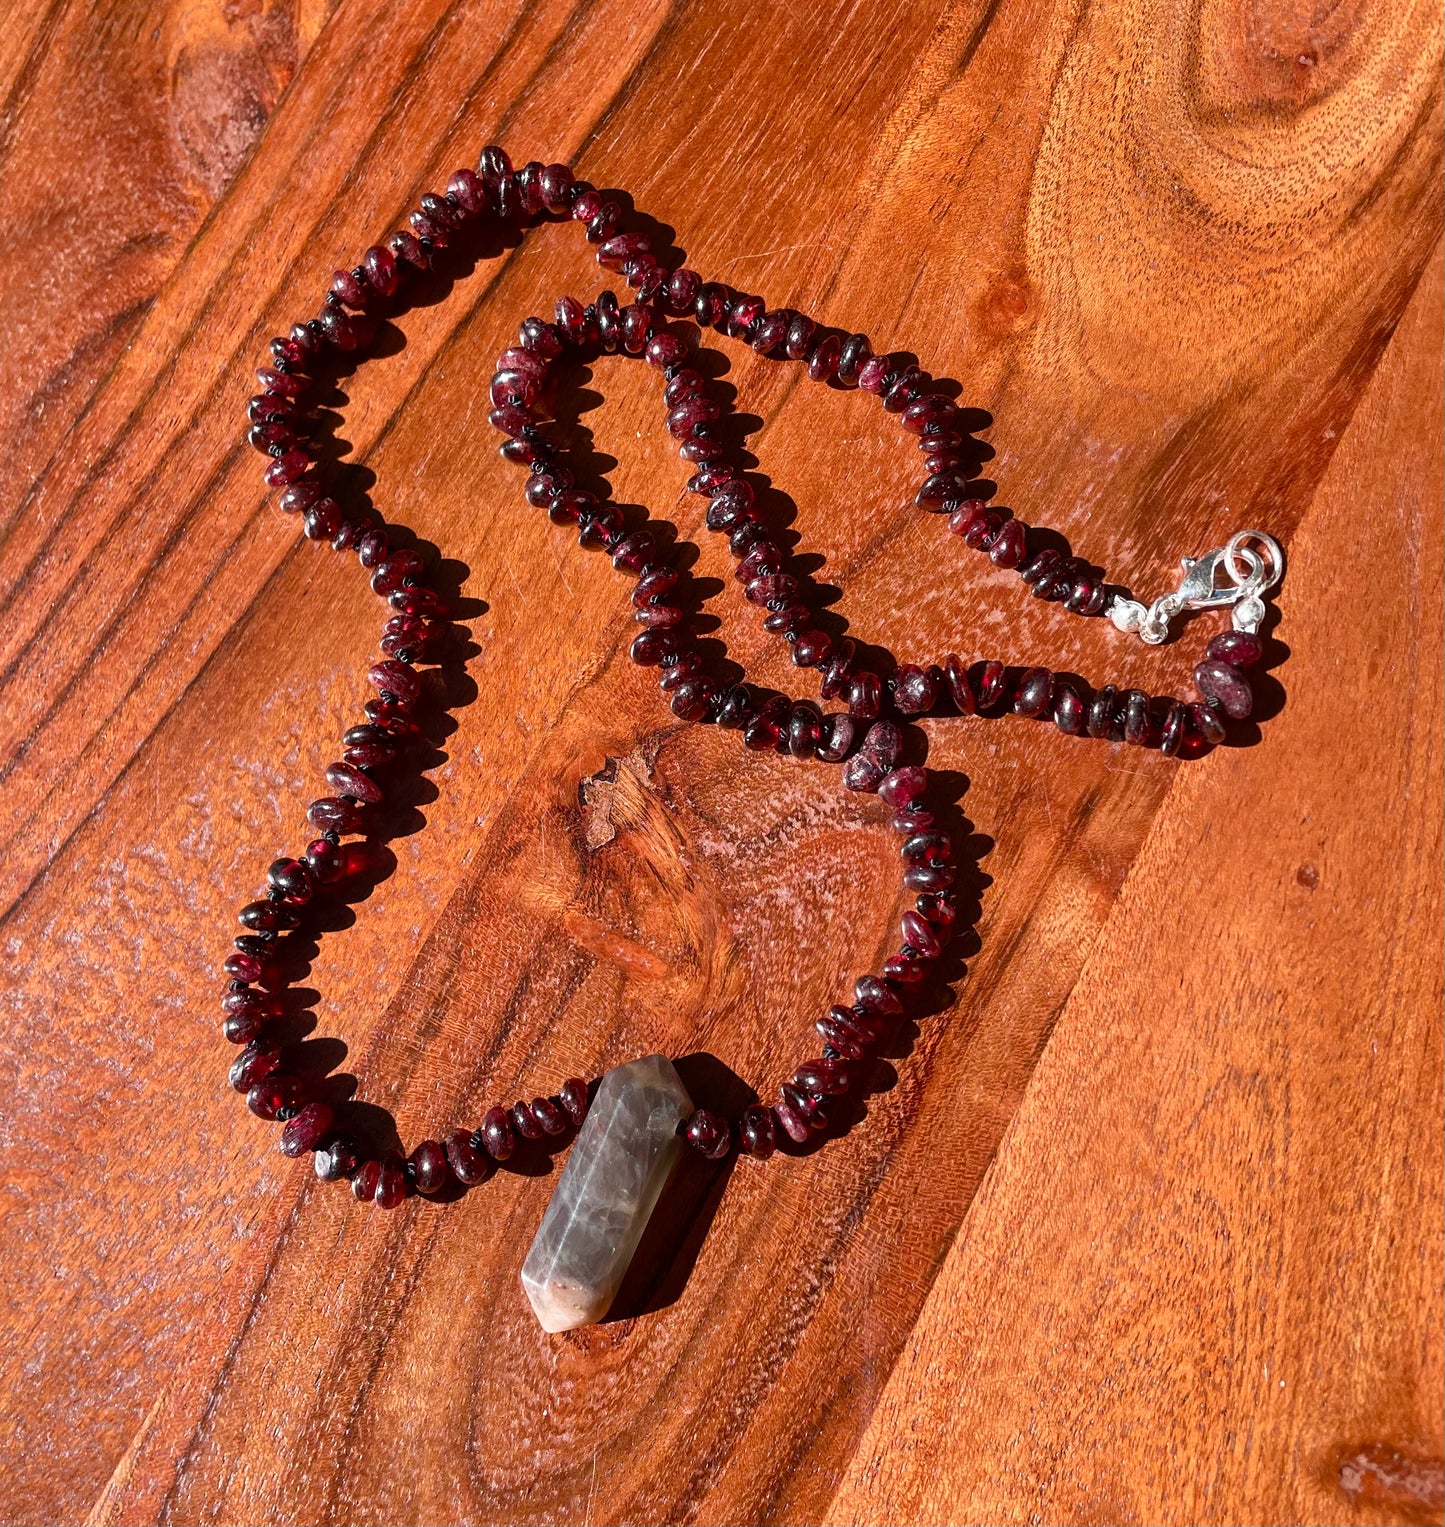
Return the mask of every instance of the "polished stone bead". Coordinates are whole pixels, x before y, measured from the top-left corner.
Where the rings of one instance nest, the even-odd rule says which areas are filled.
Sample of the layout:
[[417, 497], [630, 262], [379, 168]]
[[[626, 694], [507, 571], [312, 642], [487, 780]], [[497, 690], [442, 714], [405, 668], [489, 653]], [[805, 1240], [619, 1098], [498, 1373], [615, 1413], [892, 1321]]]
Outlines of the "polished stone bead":
[[333, 1139], [314, 1154], [313, 1161], [314, 1169], [318, 1178], [323, 1181], [335, 1181], [351, 1178], [357, 1170], [360, 1159], [355, 1144], [350, 1140], [338, 1137]]
[[1056, 683], [1052, 701], [1053, 717], [1059, 729], [1069, 735], [1079, 736], [1084, 734], [1087, 728], [1087, 713], [1083, 702], [1075, 689], [1067, 683]]
[[497, 1161], [506, 1161], [515, 1151], [515, 1137], [510, 1118], [506, 1110], [500, 1107], [493, 1107], [485, 1114], [478, 1133], [485, 1148], [490, 1156]]
[[904, 941], [925, 958], [937, 958], [941, 952], [943, 940], [923, 916], [912, 908], [902, 913], [901, 930]]
[[1134, 746], [1151, 746], [1156, 739], [1155, 729], [1150, 715], [1148, 697], [1141, 691], [1132, 688], [1120, 696], [1124, 740]]
[[574, 1126], [579, 1126], [584, 1122], [589, 1106], [587, 1083], [580, 1078], [571, 1078], [563, 1083], [556, 1100], [561, 1106]]
[[1191, 732], [1189, 706], [1176, 702], [1170, 707], [1161, 730], [1160, 748], [1166, 757], [1177, 757], [1189, 743]]
[[427, 1194], [437, 1193], [447, 1186], [450, 1173], [447, 1151], [439, 1141], [429, 1139], [422, 1142], [413, 1150], [410, 1159], [415, 1184], [419, 1192]]
[[849, 715], [856, 721], [872, 721], [879, 715], [881, 704], [881, 681], [875, 673], [863, 672], [853, 676], [847, 687], [846, 694]]
[[241, 1045], [248, 1045], [260, 1035], [264, 1026], [264, 1021], [261, 1016], [253, 1013], [227, 1015], [223, 1021], [222, 1032], [228, 1042]]
[[719, 1160], [727, 1155], [731, 1144], [731, 1134], [728, 1122], [710, 1111], [701, 1109], [694, 1112], [687, 1121], [684, 1133], [689, 1144], [708, 1160]]
[[1036, 717], [1043, 713], [1050, 701], [1053, 685], [1053, 675], [1047, 668], [1035, 667], [1024, 671], [1014, 698], [1014, 712], [1026, 717]]
[[850, 1022], [842, 1022], [830, 1015], [816, 1021], [815, 1026], [821, 1037], [837, 1054], [846, 1059], [861, 1060], [866, 1056], [865, 1041], [856, 1033]]
[[858, 373], [861, 368], [872, 356], [871, 346], [867, 336], [860, 334], [853, 334], [843, 341], [836, 373], [838, 381], [846, 387], [858, 386]]
[[821, 382], [829, 381], [837, 372], [841, 350], [841, 341], [837, 335], [827, 335], [814, 346], [808, 360], [808, 373], [811, 379]]
[[820, 740], [817, 747], [817, 758], [827, 762], [840, 762], [846, 757], [853, 744], [856, 729], [852, 720], [844, 714], [833, 714], [823, 718]]
[[668, 1058], [654, 1054], [611, 1070], [604, 1076], [564, 1168], [522, 1270], [523, 1287], [543, 1328], [554, 1333], [599, 1320], [610, 1306], [680, 1149], [679, 1127], [693, 1112], [692, 1103]]
[[922, 797], [926, 787], [926, 772], [920, 767], [908, 766], [893, 769], [880, 784], [878, 791], [881, 798], [896, 810], [903, 810]]
[[776, 1148], [776, 1119], [771, 1109], [759, 1105], [746, 1109], [739, 1123], [739, 1146], [745, 1153], [761, 1159], [771, 1156]]
[[906, 715], [922, 714], [932, 708], [938, 691], [933, 667], [926, 669], [916, 664], [906, 663], [900, 666], [894, 680], [893, 693], [894, 704], [900, 713]]
[[1210, 640], [1205, 653], [1206, 658], [1216, 660], [1239, 667], [1249, 666], [1260, 661], [1264, 652], [1263, 641], [1257, 634], [1232, 630], [1220, 633]]
[[860, 752], [848, 761], [843, 770], [843, 785], [849, 791], [871, 793], [876, 792], [888, 772], [886, 766], [867, 754]]
[[251, 1112], [263, 1119], [275, 1120], [283, 1108], [299, 1107], [304, 1100], [304, 1090], [302, 1082], [295, 1076], [274, 1073], [250, 1086], [246, 1095], [246, 1103]]
[[899, 727], [892, 722], [880, 721], [870, 726], [864, 738], [861, 751], [882, 766], [886, 771], [894, 767], [901, 752], [903, 740]]
[[902, 1005], [896, 994], [885, 982], [873, 975], [864, 975], [855, 982], [855, 995], [857, 1006], [870, 1013], [885, 1016], [901, 1013]]
[[969, 678], [967, 669], [958, 655], [949, 653], [945, 661], [944, 668], [946, 680], [950, 694], [961, 714], [968, 715], [975, 714], [977, 707], [977, 697]]
[[1107, 685], [1096, 694], [1087, 711], [1086, 723], [1089, 736], [1096, 738], [1110, 738], [1116, 734], [1116, 705], [1118, 692], [1115, 686]]
[[793, 1105], [787, 1096], [780, 1096], [779, 1100], [772, 1106], [772, 1111], [778, 1123], [791, 1140], [797, 1144], [805, 1144], [810, 1137], [810, 1132], [806, 1118]]
[[990, 709], [1004, 696], [1007, 685], [1007, 672], [1003, 664], [997, 661], [986, 661], [980, 666], [975, 681], [978, 707], [980, 711]]
[[1205, 742], [1216, 745], [1224, 741], [1227, 734], [1225, 725], [1219, 713], [1208, 703], [1191, 706], [1193, 724]]
[[464, 1186], [471, 1187], [483, 1182], [491, 1170], [491, 1161], [471, 1131], [456, 1129], [448, 1134], [444, 1143], [447, 1162], [459, 1182]]
[[334, 1119], [333, 1109], [324, 1102], [314, 1101], [304, 1105], [284, 1126], [279, 1145], [281, 1153], [289, 1157], [296, 1157], [316, 1148], [331, 1129]]
[[806, 1093], [825, 1096], [837, 1095], [847, 1091], [852, 1082], [852, 1074], [845, 1061], [839, 1059], [814, 1061], [799, 1067], [792, 1079], [792, 1085]]
[[989, 548], [990, 559], [997, 565], [1006, 568], [1017, 567], [1023, 559], [1025, 552], [1025, 529], [1017, 519], [1010, 519], [1001, 526]]
[[1243, 719], [1249, 716], [1253, 706], [1253, 697], [1250, 685], [1238, 668], [1218, 658], [1207, 658], [1194, 668], [1194, 682], [1204, 702], [1217, 701], [1227, 715], [1233, 719]]
[[390, 1153], [380, 1162], [380, 1170], [372, 1201], [381, 1209], [388, 1210], [398, 1207], [406, 1200], [408, 1187], [402, 1159], [394, 1153]]
[[255, 1039], [251, 1041], [232, 1063], [229, 1073], [230, 1084], [236, 1091], [244, 1093], [277, 1070], [281, 1060], [281, 1045], [275, 1041]]

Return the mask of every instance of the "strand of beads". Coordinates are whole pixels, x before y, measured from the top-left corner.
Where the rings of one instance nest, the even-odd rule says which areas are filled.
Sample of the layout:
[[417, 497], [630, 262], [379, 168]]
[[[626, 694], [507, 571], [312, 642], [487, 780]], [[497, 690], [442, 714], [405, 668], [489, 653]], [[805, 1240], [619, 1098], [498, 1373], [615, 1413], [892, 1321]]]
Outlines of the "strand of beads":
[[366, 722], [345, 732], [342, 757], [325, 770], [334, 794], [313, 801], [306, 814], [319, 835], [299, 856], [272, 864], [266, 897], [242, 908], [243, 932], [225, 963], [224, 1033], [241, 1048], [229, 1077], [257, 1116], [282, 1121], [281, 1150], [294, 1157], [313, 1150], [317, 1174], [325, 1180], [350, 1179], [356, 1197], [392, 1209], [413, 1190], [435, 1194], [454, 1181], [472, 1187], [514, 1152], [517, 1140], [563, 1135], [585, 1118], [588, 1090], [582, 1079], [570, 1079], [555, 1096], [489, 1109], [480, 1127], [421, 1142], [405, 1160], [398, 1151], [370, 1158], [337, 1128], [335, 1110], [289, 1064], [282, 1022], [288, 940], [309, 901], [350, 874], [360, 845], [343, 843], [343, 835], [363, 836], [385, 797], [385, 774], [418, 735], [422, 681], [414, 665], [437, 660], [450, 630], [445, 604], [426, 583], [422, 558], [414, 550], [393, 548], [378, 515], [344, 511], [327, 492], [316, 403], [335, 371], [371, 346], [379, 320], [402, 311], [415, 284], [432, 271], [448, 247], [489, 230], [526, 226], [551, 216], [580, 222], [594, 244], [615, 235], [620, 210], [562, 165], [527, 164], [514, 173], [504, 151], [489, 146], [476, 169], [458, 169], [441, 195], [425, 193], [403, 229], [365, 251], [355, 268], [336, 271], [319, 313], [270, 342], [271, 364], [257, 371], [262, 391], [248, 401], [249, 441], [268, 458], [265, 484], [280, 491], [280, 509], [299, 516], [307, 538], [354, 552], [390, 611], [380, 636], [383, 658], [368, 671], [379, 696], [366, 704]]
[[[938, 389], [933, 379], [903, 355], [875, 355], [867, 336], [827, 331], [792, 309], [768, 310], [763, 300], [711, 283], [701, 288], [691, 314], [699, 324], [745, 342], [757, 353], [801, 362], [813, 380], [872, 394], [918, 442], [925, 474], [914, 501], [922, 508], [947, 514], [949, 529], [1001, 568], [1015, 568], [1036, 598], [1060, 602], [1072, 613], [1091, 617], [1106, 610], [1110, 594], [1104, 579], [1082, 559], [1064, 556], [1006, 509], [974, 497], [964, 411]], [[1243, 720], [1253, 712], [1253, 691], [1243, 669], [1262, 660], [1264, 643], [1253, 632], [1231, 631], [1213, 637], [1194, 673], [1197, 703], [1106, 685], [1082, 696], [1073, 682], [1039, 666], [1010, 672], [996, 660], [967, 666], [953, 653], [941, 664], [903, 663], [885, 688], [874, 674], [853, 672], [851, 656], [828, 652], [826, 635], [808, 629], [797, 614], [792, 639], [800, 666], [821, 666], [825, 693], [845, 694], [855, 719], [877, 715], [884, 693], [900, 716], [933, 714], [947, 700], [965, 715], [1009, 709], [1022, 716], [1053, 720], [1065, 733], [1158, 747], [1168, 756], [1192, 756], [1226, 738], [1226, 719]], [[710, 464], [688, 486], [723, 505], [708, 518], [720, 530], [744, 523], [752, 501], [740, 472], [717, 441], [689, 459]], [[698, 434], [709, 434], [700, 408]]]
[[[587, 1086], [574, 1078], [556, 1096], [489, 1109], [478, 1130], [453, 1129], [443, 1142], [424, 1140], [405, 1160], [398, 1151], [370, 1158], [337, 1130], [335, 1110], [286, 1065], [286, 1047], [278, 1034], [287, 940], [313, 897], [348, 874], [357, 846], [342, 843], [343, 834], [365, 834], [369, 811], [383, 802], [385, 772], [420, 730], [416, 717], [422, 689], [413, 664], [435, 659], [447, 637], [447, 610], [425, 579], [419, 554], [389, 546], [385, 528], [373, 514], [344, 511], [326, 491], [313, 404], [330, 371], [370, 345], [379, 319], [402, 309], [410, 285], [430, 271], [446, 247], [488, 223], [524, 226], [549, 214], [572, 217], [615, 264], [619, 209], [560, 165], [529, 164], [514, 174], [502, 150], [487, 148], [476, 171], [458, 170], [442, 196], [424, 195], [405, 229], [366, 251], [356, 268], [337, 271], [320, 313], [271, 342], [272, 364], [257, 372], [263, 391], [248, 402], [251, 442], [269, 458], [266, 485], [280, 489], [282, 511], [299, 515], [307, 537], [356, 554], [392, 611], [381, 636], [384, 659], [370, 670], [380, 695], [367, 705], [367, 722], [345, 733], [343, 757], [325, 771], [335, 794], [313, 802], [307, 817], [321, 833], [298, 858], [275, 861], [265, 898], [243, 909], [244, 932], [227, 964], [226, 1034], [243, 1047], [230, 1076], [254, 1113], [283, 1122], [281, 1149], [290, 1156], [311, 1151], [322, 1179], [350, 1178], [356, 1197], [393, 1208], [409, 1194], [477, 1184], [524, 1139], [563, 1134], [585, 1117]], [[895, 989], [921, 977], [921, 962], [939, 952], [953, 911], [942, 894], [933, 895], [931, 934], [916, 911], [906, 915], [919, 925], [883, 975], [858, 980], [853, 1008], [836, 1007], [818, 1026], [826, 1042], [820, 1058], [799, 1068], [773, 1108], [756, 1107], [733, 1124], [700, 1110], [687, 1124], [688, 1140], [708, 1156], [724, 1155], [734, 1136], [752, 1155], [770, 1155], [780, 1129], [799, 1142], [826, 1125], [824, 1103], [851, 1080], [846, 1066], [885, 1034], [886, 1020], [902, 1009]], [[683, 653], [670, 636], [664, 571], [641, 577], [634, 602], [644, 627], [633, 655], [664, 668], [662, 682], [676, 715], [745, 727], [750, 746], [773, 745], [780, 734], [791, 738], [794, 750], [845, 756], [854, 738], [849, 718], [834, 718], [830, 743], [813, 734], [814, 706], [777, 697], [754, 708], [747, 685], [721, 693], [703, 674], [695, 648]], [[492, 422], [510, 433], [504, 455], [531, 464], [536, 457], [523, 414], [530, 358], [556, 344], [557, 336], [531, 320], [495, 382]], [[585, 545], [608, 548], [620, 566], [641, 572], [655, 546], [645, 530], [620, 539], [614, 509], [559, 484], [547, 502], [554, 516], [577, 524]], [[882, 777], [898, 776], [887, 791], [911, 828], [929, 825], [917, 804], [924, 772], [895, 768], [900, 739], [895, 728], [878, 728], [860, 753]], [[702, 281], [685, 269], [667, 277], [641, 249], [623, 262], [625, 277], [638, 293], [686, 312]], [[638, 353], [657, 335], [652, 324], [608, 295], [589, 311], [589, 322]], [[913, 849], [908, 875], [952, 880], [945, 840]]]
[[[644, 234], [624, 232], [600, 245], [598, 263], [620, 273], [644, 303], [655, 296], [666, 311], [749, 344], [758, 353], [803, 363], [812, 380], [875, 395], [922, 451], [924, 476], [914, 501], [924, 509], [947, 514], [949, 529], [1000, 567], [1016, 569], [1035, 597], [1060, 603], [1073, 614], [1095, 616], [1108, 608], [1109, 590], [1104, 578], [1083, 559], [1063, 555], [1010, 512], [976, 497], [965, 413], [905, 354], [875, 355], [867, 335], [827, 330], [793, 309], [769, 310], [763, 299], [706, 281], [686, 267], [669, 274], [661, 269]], [[1192, 756], [1226, 738], [1226, 719], [1245, 720], [1253, 710], [1253, 694], [1243, 669], [1261, 660], [1264, 646], [1255, 633], [1235, 631], [1214, 637], [1194, 672], [1197, 703], [1107, 684], [1082, 696], [1073, 682], [1039, 666], [1010, 672], [999, 662], [984, 660], [970, 667], [950, 653], [942, 664], [903, 663], [885, 689], [899, 715], [922, 716], [949, 699], [962, 715], [1011, 710], [1018, 715], [1053, 720], [1065, 733], [1158, 747], [1168, 756]], [[748, 525], [751, 491], [714, 431], [704, 380], [694, 373], [668, 397], [669, 427], [682, 439], [684, 458], [699, 468], [689, 486], [718, 503], [708, 514], [711, 529]], [[795, 600], [790, 615], [771, 608], [768, 615], [792, 644], [798, 665], [823, 668], [824, 699], [846, 693], [854, 719], [876, 718], [885, 691], [876, 674], [851, 672], [851, 657], [835, 650], [827, 634], [807, 626]], [[603, 348], [639, 353], [615, 325], [616, 306], [605, 294], [597, 306]], [[743, 530], [743, 547], [758, 545], [757, 532]]]
[[[514, 172], [503, 150], [485, 148], [476, 170], [457, 170], [442, 195], [426, 193], [404, 228], [334, 277], [320, 313], [271, 342], [272, 364], [257, 373], [263, 390], [248, 403], [252, 443], [269, 457], [265, 477], [310, 538], [356, 554], [389, 608], [365, 723], [346, 731], [343, 756], [325, 771], [334, 794], [314, 801], [307, 815], [319, 834], [298, 857], [273, 864], [266, 897], [243, 909], [244, 932], [226, 963], [225, 1033], [243, 1047], [231, 1075], [255, 1113], [283, 1121], [282, 1150], [298, 1155], [312, 1149], [320, 1176], [350, 1178], [357, 1196], [391, 1208], [409, 1193], [477, 1183], [523, 1139], [563, 1134], [585, 1115], [587, 1086], [574, 1078], [556, 1096], [489, 1110], [481, 1127], [370, 1160], [336, 1131], [334, 1110], [288, 1069], [280, 1028], [287, 944], [309, 900], [350, 874], [369, 815], [383, 802], [386, 771], [419, 733], [420, 662], [435, 661], [448, 633], [447, 612], [414, 550], [393, 547], [374, 513], [343, 510], [327, 492], [315, 408], [317, 385], [370, 345], [378, 320], [404, 307], [409, 289], [457, 243], [553, 218], [581, 222], [603, 265], [620, 273], [639, 300], [623, 308], [609, 292], [587, 307], [563, 298], [554, 326], [529, 318], [494, 379], [492, 421], [508, 437], [502, 453], [532, 468], [527, 496], [635, 576], [636, 661], [657, 666], [676, 716], [739, 728], [747, 745], [842, 762], [848, 789], [875, 790], [893, 807], [916, 907], [903, 915], [903, 946], [878, 975], [859, 979], [852, 1008], [835, 1007], [818, 1025], [824, 1054], [799, 1068], [771, 1108], [752, 1108], [736, 1124], [699, 1112], [687, 1124], [688, 1139], [707, 1155], [723, 1155], [735, 1134], [746, 1151], [769, 1155], [779, 1127], [798, 1142], [826, 1124], [825, 1104], [855, 1079], [849, 1067], [882, 1037], [906, 990], [940, 951], [953, 918], [951, 847], [923, 803], [925, 771], [899, 765], [900, 729], [887, 717], [924, 715], [948, 698], [963, 713], [1001, 709], [1052, 719], [1063, 729], [1189, 753], [1224, 736], [1223, 717], [1247, 717], [1254, 701], [1242, 668], [1262, 656], [1258, 637], [1243, 631], [1216, 637], [1195, 671], [1198, 705], [1106, 686], [1088, 698], [1048, 669], [1007, 670], [1001, 662], [906, 664], [887, 683], [812, 623], [799, 578], [753, 511], [751, 486], [727, 457], [702, 377], [682, 364], [686, 346], [663, 326], [663, 315], [689, 316], [761, 351], [805, 363], [812, 379], [875, 394], [920, 443], [926, 473], [917, 502], [948, 514], [950, 527], [1000, 566], [1016, 566], [1038, 597], [1057, 599], [1076, 614], [1098, 614], [1108, 591], [1089, 565], [1040, 545], [1009, 512], [970, 496], [971, 461], [964, 416], [907, 357], [874, 355], [867, 336], [820, 330], [805, 316], [657, 262], [644, 235], [620, 232], [621, 209], [564, 167], [534, 161]], [[643, 354], [665, 373], [668, 425], [694, 472], [690, 488], [709, 497], [708, 525], [727, 532], [748, 599], [764, 608], [764, 627], [788, 641], [798, 666], [819, 668], [822, 699], [843, 698], [848, 710], [824, 716], [816, 704], [716, 685], [706, 674], [677, 599], [678, 576], [647, 529], [625, 529], [614, 507], [576, 489], [534, 419], [548, 363], [565, 349]]]
[[[645, 527], [628, 527], [615, 507], [580, 489], [563, 451], [541, 427], [558, 360], [592, 361], [604, 353], [639, 356], [663, 375], [669, 430], [683, 438], [682, 453], [705, 473], [714, 437], [695, 431], [720, 419], [721, 406], [700, 396], [701, 376], [683, 365], [688, 346], [656, 309], [641, 301], [622, 307], [610, 291], [586, 307], [570, 296], [557, 301], [555, 324], [531, 317], [522, 323], [517, 344], [501, 353], [491, 385], [492, 422], [507, 438], [504, 453], [530, 467], [524, 497], [556, 524], [578, 528], [579, 544], [608, 552], [616, 569], [637, 579], [631, 601], [642, 629], [630, 648], [634, 663], [661, 669], [660, 683], [675, 714], [685, 722], [709, 721], [741, 732], [747, 747], [777, 749], [835, 764], [849, 757], [855, 738], [854, 721], [844, 713], [823, 717], [816, 705], [776, 696], [765, 701], [745, 682], [723, 690], [705, 673], [705, 660], [686, 622], [682, 575], [665, 546]], [[881, 974], [858, 979], [852, 1006], [835, 1005], [816, 1025], [823, 1042], [822, 1055], [804, 1062], [781, 1087], [773, 1105], [748, 1107], [735, 1122], [698, 1109], [685, 1124], [686, 1139], [707, 1157], [722, 1157], [736, 1139], [743, 1151], [763, 1158], [773, 1153], [780, 1130], [799, 1144], [828, 1126], [827, 1102], [847, 1092], [863, 1074], [859, 1064], [887, 1034], [890, 1020], [903, 1011], [902, 991], [924, 979], [929, 963], [941, 954], [954, 919], [952, 845], [924, 805], [927, 770], [899, 763], [904, 738], [893, 722], [876, 721], [843, 772], [847, 788], [879, 793], [895, 813], [893, 825], [903, 837], [904, 884], [917, 898], [901, 918], [901, 948], [886, 961]], [[735, 547], [748, 599], [787, 611], [796, 582], [742, 546]], [[784, 619], [768, 629], [792, 636], [795, 660], [799, 651], [793, 627]], [[719, 493], [739, 478], [719, 479]]]

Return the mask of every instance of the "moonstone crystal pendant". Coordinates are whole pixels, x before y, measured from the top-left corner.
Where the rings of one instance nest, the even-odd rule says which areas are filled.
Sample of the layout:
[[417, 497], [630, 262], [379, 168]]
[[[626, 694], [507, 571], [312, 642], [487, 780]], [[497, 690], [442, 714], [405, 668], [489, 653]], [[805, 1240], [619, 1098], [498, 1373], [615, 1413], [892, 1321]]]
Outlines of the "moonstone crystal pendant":
[[694, 1108], [670, 1060], [656, 1053], [607, 1071], [570, 1152], [522, 1270], [522, 1284], [540, 1323], [549, 1333], [599, 1321], [610, 1307], [681, 1147], [679, 1128]]

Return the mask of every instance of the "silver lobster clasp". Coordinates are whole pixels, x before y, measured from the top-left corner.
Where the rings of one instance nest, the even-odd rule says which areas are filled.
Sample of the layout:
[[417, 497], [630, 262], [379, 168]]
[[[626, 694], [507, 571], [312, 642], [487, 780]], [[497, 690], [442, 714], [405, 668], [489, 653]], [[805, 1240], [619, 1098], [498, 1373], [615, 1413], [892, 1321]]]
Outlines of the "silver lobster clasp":
[[1177, 589], [1146, 605], [1123, 596], [1116, 596], [1106, 612], [1120, 631], [1137, 631], [1144, 642], [1156, 645], [1168, 640], [1172, 618], [1183, 611], [1230, 607], [1234, 629], [1255, 632], [1265, 615], [1264, 596], [1279, 583], [1284, 571], [1284, 554], [1276, 541], [1266, 533], [1249, 530], [1236, 534], [1227, 544], [1198, 556], [1182, 558], [1183, 577]]

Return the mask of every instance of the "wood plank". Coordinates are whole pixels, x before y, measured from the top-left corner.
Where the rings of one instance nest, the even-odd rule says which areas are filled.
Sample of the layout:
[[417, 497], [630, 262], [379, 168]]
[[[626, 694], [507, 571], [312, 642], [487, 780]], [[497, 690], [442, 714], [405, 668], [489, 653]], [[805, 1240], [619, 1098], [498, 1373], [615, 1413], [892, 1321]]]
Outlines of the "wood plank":
[[[975, 824], [980, 947], [885, 1066], [847, 1138], [763, 1172], [744, 1162], [707, 1196], [649, 1314], [554, 1343], [532, 1328], [515, 1276], [550, 1180], [509, 1174], [457, 1205], [414, 1205], [387, 1223], [286, 1166], [224, 1088], [212, 1014], [225, 929], [270, 856], [291, 844], [338, 729], [355, 715], [374, 602], [358, 580], [264, 509], [238, 420], [249, 365], [355, 253], [493, 135], [629, 189], [704, 269], [919, 353], [997, 415], [995, 472], [1018, 510], [1150, 590], [1177, 556], [1252, 518], [1288, 537], [1304, 511], [1440, 232], [1438, 17], [1405, 3], [1313, 27], [1319, 67], [1301, 65], [1291, 17], [1197, 59], [1178, 7], [791, 5], [766, 17], [743, 5], [340, 3], [244, 163], [49, 465], [12, 505], [0, 554], [0, 884], [12, 981], [0, 1070], [5, 1279], [0, 1514], [105, 1520], [815, 1520], [823, 1515], [1176, 767], [1159, 757], [1084, 745], [1024, 722], [929, 724], [929, 742]], [[763, 1088], [794, 1062], [814, 1016], [882, 949], [894, 920], [894, 848], [874, 806], [842, 800], [824, 770], [742, 755], [731, 738], [676, 728], [624, 654], [630, 627], [616, 578], [527, 513], [482, 424], [489, 363], [524, 314], [599, 280], [577, 239], [543, 233], [404, 321], [405, 346], [349, 382], [345, 432], [388, 517], [438, 547], [467, 599], [480, 656], [445, 676], [454, 726], [393, 828], [397, 867], [326, 941], [309, 978], [319, 1035], [342, 1035], [363, 1095], [393, 1111], [406, 1137], [651, 1048], [705, 1053]], [[726, 349], [772, 501], [839, 589], [838, 619], [900, 657], [1001, 654], [1151, 685], [1182, 683], [1188, 664], [1031, 602], [908, 506], [907, 458], [864, 400], [801, 388], [792, 369]], [[656, 506], [721, 574], [641, 377], [599, 365], [586, 423], [615, 456], [614, 497]], [[713, 602], [732, 652], [765, 682], [798, 685], [725, 595]]]
[[6, 524], [130, 340], [208, 213], [231, 184], [325, 20], [329, 0], [264, 0], [242, 7], [208, 3], [120, 3], [98, 7], [73, 0], [15, 0], [0, 15], [0, 218], [8, 232], [0, 252], [0, 288], [7, 301], [7, 360], [12, 372], [0, 390], [0, 420], [7, 446], [0, 462], [0, 528]]
[[1436, 258], [1297, 535], [1278, 637], [1290, 646], [1288, 719], [1255, 747], [1178, 776], [1062, 1016], [989, 1178], [974, 1203], [827, 1519], [839, 1522], [1437, 1522], [1445, 1513], [1442, 1166], [1441, 591], [1442, 273]]

